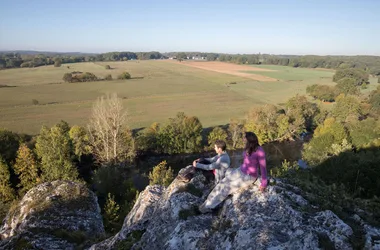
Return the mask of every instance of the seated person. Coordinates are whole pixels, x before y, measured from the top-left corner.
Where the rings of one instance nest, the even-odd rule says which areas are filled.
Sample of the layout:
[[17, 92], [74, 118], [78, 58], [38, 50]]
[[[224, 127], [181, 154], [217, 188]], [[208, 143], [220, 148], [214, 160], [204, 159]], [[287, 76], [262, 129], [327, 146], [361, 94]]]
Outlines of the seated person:
[[244, 140], [245, 142], [245, 148], [243, 154], [244, 159], [240, 168], [232, 169], [226, 175], [224, 179], [220, 180], [212, 191], [208, 196], [206, 200], [199, 208], [200, 213], [205, 213], [209, 212], [225, 200], [227, 196], [235, 192], [240, 188], [244, 188], [254, 183], [259, 179], [259, 170], [261, 174], [261, 179], [259, 187], [260, 191], [264, 192], [267, 186], [267, 180], [266, 159], [265, 152], [261, 146], [259, 145], [257, 136], [251, 132], [246, 132]]
[[216, 139], [214, 148], [217, 155], [211, 158], [204, 158], [201, 162], [200, 160], [202, 159], [198, 159], [194, 161], [193, 162], [193, 166], [200, 169], [207, 170], [213, 170], [213, 172], [215, 176], [215, 181], [216, 185], [218, 183], [224, 178], [226, 170], [230, 167], [230, 158], [227, 152], [226, 151], [226, 143], [222, 140], [217, 140]]

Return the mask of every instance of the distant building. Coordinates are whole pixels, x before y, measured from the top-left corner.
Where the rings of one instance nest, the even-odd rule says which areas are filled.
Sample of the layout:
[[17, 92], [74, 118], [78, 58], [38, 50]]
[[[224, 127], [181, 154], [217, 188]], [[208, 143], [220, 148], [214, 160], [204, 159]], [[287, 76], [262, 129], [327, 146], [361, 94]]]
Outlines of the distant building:
[[193, 56], [192, 59], [195, 60], [206, 60], [206, 57], [195, 55], [197, 56]]
[[171, 57], [168, 58], [171, 60], [177, 59], [177, 57], [175, 56]]

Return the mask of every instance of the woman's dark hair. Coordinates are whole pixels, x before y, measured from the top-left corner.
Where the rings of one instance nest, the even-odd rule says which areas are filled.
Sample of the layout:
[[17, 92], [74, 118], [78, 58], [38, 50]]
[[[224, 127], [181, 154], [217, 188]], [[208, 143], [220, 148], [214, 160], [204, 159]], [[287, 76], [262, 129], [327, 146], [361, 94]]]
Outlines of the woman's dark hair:
[[259, 144], [258, 139], [255, 133], [251, 132], [246, 132], [245, 134], [246, 142], [245, 147], [244, 149], [247, 154], [250, 155], [257, 150], [257, 149], [260, 145]]

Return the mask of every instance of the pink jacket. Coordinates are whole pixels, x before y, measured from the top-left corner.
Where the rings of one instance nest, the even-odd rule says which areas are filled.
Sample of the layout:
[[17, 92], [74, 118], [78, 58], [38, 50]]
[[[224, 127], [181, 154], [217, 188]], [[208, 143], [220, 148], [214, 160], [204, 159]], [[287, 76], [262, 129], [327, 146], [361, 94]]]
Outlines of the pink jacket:
[[260, 167], [261, 179], [261, 186], [263, 187], [267, 187], [267, 176], [266, 163], [266, 159], [265, 152], [262, 147], [258, 147], [256, 151], [249, 155], [244, 151], [243, 154], [244, 159], [242, 164], [240, 167], [241, 171], [245, 174], [247, 174], [253, 176], [254, 178], [258, 178], [259, 174], [259, 172], [258, 168]]

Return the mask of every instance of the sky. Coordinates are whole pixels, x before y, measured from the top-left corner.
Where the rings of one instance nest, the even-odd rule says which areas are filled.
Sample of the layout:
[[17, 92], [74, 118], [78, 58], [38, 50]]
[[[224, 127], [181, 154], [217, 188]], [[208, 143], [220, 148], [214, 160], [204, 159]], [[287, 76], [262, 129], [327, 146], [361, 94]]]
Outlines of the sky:
[[229, 53], [248, 53], [336, 55], [380, 55], [380, 0], [260, 0], [220, 0], [216, 1], [198, 0], [154, 0], [149, 1], [141, 0], [66, 0], [62, 1], [48, 0], [0, 0], [0, 50], [28, 50], [70, 52], [88, 52], [97, 53], [115, 51], [157, 51], [161, 52], [186, 51]]

